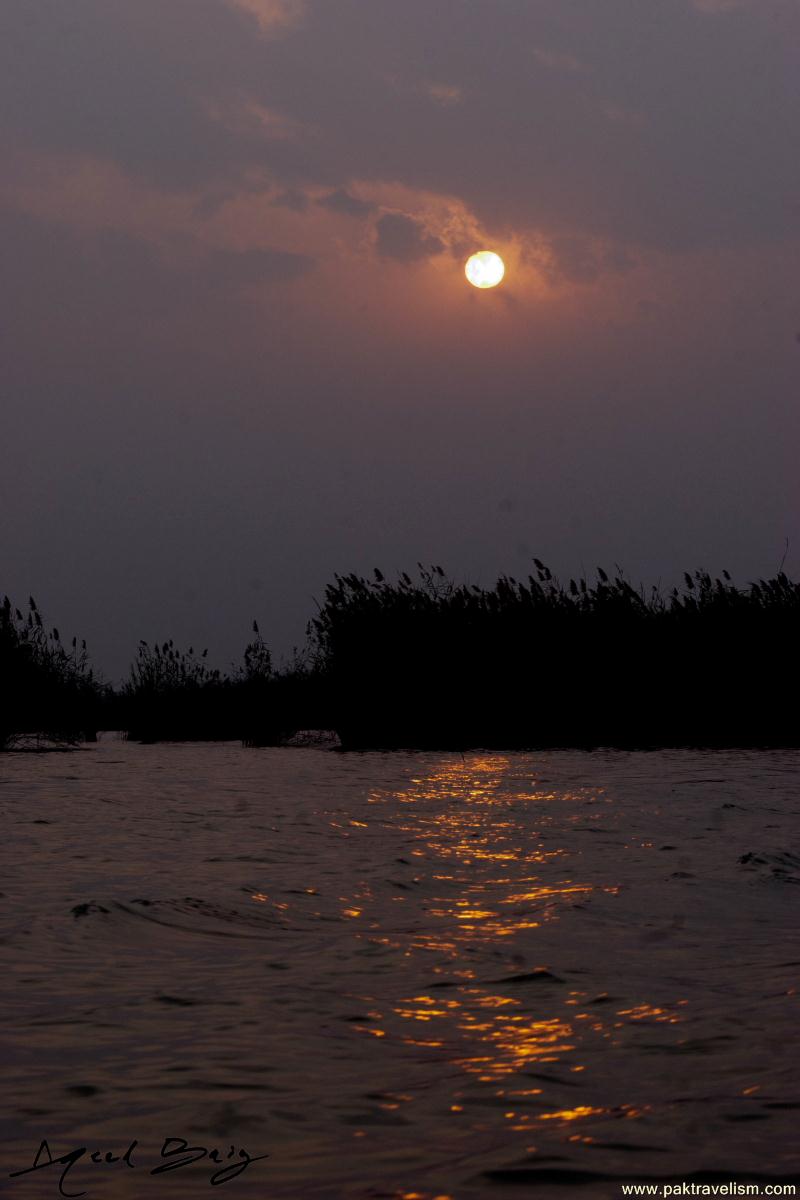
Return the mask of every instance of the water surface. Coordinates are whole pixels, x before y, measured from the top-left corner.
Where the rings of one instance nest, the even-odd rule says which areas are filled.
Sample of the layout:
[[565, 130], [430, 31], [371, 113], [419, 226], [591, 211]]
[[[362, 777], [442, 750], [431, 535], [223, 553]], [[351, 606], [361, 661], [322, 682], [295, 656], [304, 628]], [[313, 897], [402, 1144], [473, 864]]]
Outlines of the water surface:
[[[695, 1172], [782, 1179], [799, 1174], [797, 1041], [799, 752], [339, 754], [313, 749], [242, 750], [237, 744], [134, 746], [110, 737], [73, 754], [7, 755], [0, 763], [0, 796], [6, 833], [1, 903], [6, 1076], [4, 1173], [29, 1165], [43, 1137], [59, 1155], [77, 1146], [120, 1152], [137, 1137], [136, 1168], [75, 1166], [65, 1190], [113, 1200], [205, 1196], [213, 1168], [203, 1163], [151, 1178], [164, 1137], [270, 1156], [224, 1186], [223, 1196], [291, 1198], [444, 1197], [468, 1200], [523, 1194], [514, 1181], [542, 1196], [618, 1197], [622, 1181], [690, 1179]], [[59, 1171], [51, 1168], [13, 1182], [9, 1193], [26, 1200], [57, 1196]]]

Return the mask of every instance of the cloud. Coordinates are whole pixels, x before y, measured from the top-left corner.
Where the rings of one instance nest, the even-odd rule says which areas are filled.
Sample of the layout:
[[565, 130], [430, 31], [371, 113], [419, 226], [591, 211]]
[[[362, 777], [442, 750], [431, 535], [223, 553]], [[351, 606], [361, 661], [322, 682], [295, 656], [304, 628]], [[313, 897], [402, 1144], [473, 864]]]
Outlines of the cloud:
[[375, 209], [375, 205], [371, 202], [360, 199], [352, 195], [343, 188], [339, 188], [318, 198], [317, 203], [332, 212], [356, 218], [362, 218], [370, 215]]
[[632, 269], [636, 261], [622, 244], [610, 244], [580, 236], [563, 235], [552, 238], [542, 246], [531, 257], [550, 283], [592, 284], [609, 272], [617, 273]]
[[[503, 234], [606, 238], [673, 252], [727, 244], [779, 240], [794, 233], [790, 200], [800, 194], [800, 159], [785, 152], [792, 136], [800, 7], [792, 0], [680, 0], [652, 7], [633, 0], [573, 0], [567, 21], [562, 0], [510, 5], [501, 24], [489, 5], [464, 5], [456, 23], [428, 0], [370, 0], [368, 22], [361, 0], [135, 0], [71, 0], [66, 16], [62, 0], [7, 0], [0, 7], [0, 143], [6, 148], [95, 158], [164, 191], [227, 194], [246, 190], [253, 176], [268, 176], [276, 194], [329, 197], [322, 207], [357, 217], [369, 189], [385, 182], [459, 200], [483, 228]], [[737, 7], [737, 20], [710, 20], [708, 12]], [[359, 180], [359, 197], [347, 191], [350, 180]]]
[[224, 0], [230, 7], [242, 10], [255, 18], [262, 33], [272, 34], [299, 24], [304, 15], [305, 7], [303, 0]]
[[403, 262], [412, 262], [441, 253], [445, 248], [444, 243], [438, 237], [428, 234], [422, 223], [407, 215], [396, 213], [387, 213], [376, 222], [376, 248], [379, 256]]
[[254, 39], [229, 7], [218, 0], [159, 0], [138, 0], [134, 6], [100, 0], [74, 0], [66, 10], [59, 0], [43, 0], [32, 10], [25, 0], [6, 0], [0, 9], [0, 136], [13, 146], [69, 154], [86, 154], [115, 163], [127, 172], [140, 174], [166, 188], [190, 187], [211, 179], [230, 179], [243, 162], [243, 146], [259, 141], [246, 130], [234, 135], [212, 115], [216, 105], [225, 105], [234, 93], [233, 56], [239, 57], [240, 91], [249, 92], [248, 82], [258, 69], [259, 39]]
[[300, 213], [306, 212], [308, 208], [308, 198], [304, 192], [294, 189], [288, 189], [280, 192], [272, 198], [271, 203], [276, 206], [285, 208], [293, 212]]
[[269, 109], [256, 101], [237, 97], [234, 101], [226, 104], [214, 103], [209, 104], [209, 114], [212, 120], [223, 124], [234, 137], [246, 142], [256, 139], [271, 141], [295, 141], [309, 131], [284, 114]]
[[281, 283], [297, 279], [309, 270], [313, 261], [310, 256], [274, 249], [262, 249], [257, 248], [241, 251], [215, 249], [200, 254], [196, 270], [199, 278], [213, 280], [215, 286], [235, 288], [248, 285]]

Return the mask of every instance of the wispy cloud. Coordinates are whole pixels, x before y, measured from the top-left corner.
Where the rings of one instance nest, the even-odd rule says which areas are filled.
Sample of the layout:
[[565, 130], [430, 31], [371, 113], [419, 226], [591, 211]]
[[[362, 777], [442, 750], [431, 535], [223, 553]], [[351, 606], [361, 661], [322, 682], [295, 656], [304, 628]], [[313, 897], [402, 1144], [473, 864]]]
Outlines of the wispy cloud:
[[422, 90], [432, 99], [442, 105], [447, 107], [457, 105], [461, 103], [463, 99], [463, 92], [462, 88], [456, 85], [441, 83], [430, 83], [423, 86]]
[[317, 204], [331, 212], [355, 218], [362, 218], [368, 216], [375, 211], [375, 205], [370, 201], [361, 199], [353, 195], [344, 188], [340, 188], [320, 196], [317, 200]]
[[272, 34], [301, 23], [305, 12], [304, 0], [223, 0], [231, 7], [243, 10], [255, 18], [262, 33]]

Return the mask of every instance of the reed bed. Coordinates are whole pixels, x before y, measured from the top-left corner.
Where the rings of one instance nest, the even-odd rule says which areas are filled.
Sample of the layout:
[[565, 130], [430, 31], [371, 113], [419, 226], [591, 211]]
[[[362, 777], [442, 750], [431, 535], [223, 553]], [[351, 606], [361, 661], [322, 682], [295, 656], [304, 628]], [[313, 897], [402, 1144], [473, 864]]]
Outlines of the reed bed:
[[418, 565], [417, 575], [335, 576], [308, 628], [308, 645], [287, 665], [277, 670], [256, 623], [239, 665], [225, 675], [208, 664], [206, 651], [182, 650], [172, 641], [140, 643], [126, 683], [115, 691], [94, 676], [84, 642], [63, 646], [57, 629], [47, 631], [33, 599], [25, 616], [6, 599], [0, 610], [0, 748], [12, 748], [21, 735], [35, 733], [72, 745], [99, 728], [122, 729], [135, 741], [238, 739], [251, 746], [282, 744], [300, 729], [336, 730], [345, 749], [597, 747], [800, 745], [794, 685], [798, 664], [800, 586], [783, 573], [738, 587], [726, 571], [718, 579], [701, 570], [684, 574], [682, 586], [666, 591], [633, 586], [619, 569], [562, 583], [536, 558], [533, 572], [524, 581], [503, 575], [491, 589], [452, 581], [441, 568]]
[[74, 638], [69, 646], [63, 645], [57, 628], [47, 629], [35, 600], [31, 596], [25, 615], [5, 596], [0, 607], [0, 750], [13, 748], [25, 743], [29, 734], [44, 735], [50, 746], [68, 746], [95, 736], [105, 698], [105, 689], [95, 676], [90, 664], [86, 644]]
[[335, 700], [337, 730], [345, 747], [469, 747], [739, 745], [798, 744], [798, 726], [792, 682], [797, 664], [800, 621], [800, 588], [783, 573], [738, 588], [725, 571], [719, 579], [702, 570], [684, 574], [682, 587], [669, 590], [636, 588], [619, 572], [560, 582], [543, 563], [534, 559], [535, 573], [522, 581], [503, 575], [491, 589], [450, 581], [440, 567], [420, 568], [415, 581], [406, 573], [391, 582], [377, 569], [371, 579], [350, 575], [336, 577], [311, 628], [317, 668], [324, 673]]

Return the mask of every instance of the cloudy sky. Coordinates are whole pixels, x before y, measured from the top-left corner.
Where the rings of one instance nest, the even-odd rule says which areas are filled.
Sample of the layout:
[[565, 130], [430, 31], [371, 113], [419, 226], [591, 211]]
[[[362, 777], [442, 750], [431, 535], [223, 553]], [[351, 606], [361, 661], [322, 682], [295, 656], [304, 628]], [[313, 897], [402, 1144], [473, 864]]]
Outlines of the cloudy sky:
[[[800, 440], [800, 3], [796, 0], [4, 0], [0, 8], [0, 355], [0, 589], [19, 599], [32, 592], [63, 632], [83, 634], [109, 677], [122, 675], [140, 636], [208, 646], [221, 667], [238, 657], [254, 617], [277, 653], [303, 641], [305, 624], [332, 573], [440, 563], [457, 577], [490, 584], [500, 571], [525, 576], [534, 554], [565, 575], [619, 562], [634, 581], [673, 581], [684, 568], [730, 569], [740, 581], [777, 569], [789, 538], [788, 569], [800, 575], [798, 452]], [[476, 292], [463, 279], [466, 255], [485, 246], [504, 255], [508, 276], [496, 291]]]

